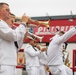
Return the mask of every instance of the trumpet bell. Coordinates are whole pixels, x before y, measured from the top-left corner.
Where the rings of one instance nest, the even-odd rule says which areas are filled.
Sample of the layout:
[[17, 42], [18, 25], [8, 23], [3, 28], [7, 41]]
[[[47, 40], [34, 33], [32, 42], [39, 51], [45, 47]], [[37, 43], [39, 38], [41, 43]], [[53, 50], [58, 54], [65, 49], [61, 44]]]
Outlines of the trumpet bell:
[[51, 26], [50, 25], [50, 20], [46, 21], [41, 22], [43, 21], [38, 21], [39, 24], [42, 24], [46, 26], [47, 27]]
[[28, 31], [29, 36], [32, 36], [38, 39], [39, 39], [39, 40], [41, 43], [44, 36], [41, 37], [29, 32]]
[[40, 26], [41, 25], [43, 25], [49, 28], [50, 26], [50, 18], [48, 21], [44, 21], [32, 20], [33, 19], [29, 20], [34, 23], [35, 23]]
[[40, 41], [41, 43], [44, 36], [41, 37], [38, 37], [38, 38]]

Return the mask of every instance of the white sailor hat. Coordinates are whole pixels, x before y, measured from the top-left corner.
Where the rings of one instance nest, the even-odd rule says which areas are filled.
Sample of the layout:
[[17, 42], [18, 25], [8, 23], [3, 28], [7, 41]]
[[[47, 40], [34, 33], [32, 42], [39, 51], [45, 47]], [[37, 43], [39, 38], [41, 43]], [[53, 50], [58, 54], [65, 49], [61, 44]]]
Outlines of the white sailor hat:
[[36, 38], [31, 36], [26, 36], [31, 40], [36, 41]]

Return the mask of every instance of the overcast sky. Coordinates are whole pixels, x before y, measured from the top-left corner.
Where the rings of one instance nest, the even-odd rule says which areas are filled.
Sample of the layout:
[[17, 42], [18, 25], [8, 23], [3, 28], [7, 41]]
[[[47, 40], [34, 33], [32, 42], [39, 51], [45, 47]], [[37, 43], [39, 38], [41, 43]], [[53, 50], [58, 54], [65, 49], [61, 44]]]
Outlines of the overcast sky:
[[16, 16], [20, 17], [24, 14], [22, 13], [26, 13], [28, 16], [33, 17], [34, 17], [37, 16], [35, 17], [40, 16], [47, 16], [47, 15], [51, 16], [55, 16], [58, 15], [56, 16], [61, 15], [70, 15], [71, 14], [70, 11], [72, 11], [73, 15], [76, 15], [76, 0], [0, 0], [0, 2], [5, 2], [9, 4], [12, 14], [13, 12]]

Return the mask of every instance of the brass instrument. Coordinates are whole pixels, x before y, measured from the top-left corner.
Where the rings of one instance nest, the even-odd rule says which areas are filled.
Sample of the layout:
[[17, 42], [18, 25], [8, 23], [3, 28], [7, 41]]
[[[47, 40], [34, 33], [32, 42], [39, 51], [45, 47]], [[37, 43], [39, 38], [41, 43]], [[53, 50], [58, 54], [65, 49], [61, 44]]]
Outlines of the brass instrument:
[[50, 20], [46, 21], [43, 22], [39, 21], [39, 24], [42, 24], [46, 26], [47, 27], [49, 27], [50, 24]]
[[32, 36], [40, 40], [41, 43], [44, 36], [41, 37], [34, 34], [30, 32], [27, 33], [29, 34], [27, 35]]
[[50, 26], [50, 19], [47, 21], [42, 21], [34, 20], [30, 19], [30, 21], [36, 23], [36, 24], [41, 25], [41, 24], [47, 27], [48, 29]]
[[48, 66], [46, 65], [45, 64], [46, 71], [49, 72], [49, 75], [53, 75], [52, 74]]
[[[30, 19], [29, 20], [28, 24], [27, 22], [28, 25], [34, 23], [40, 26], [41, 25], [43, 25], [47, 27], [48, 29], [50, 26], [50, 19], [47, 21], [41, 21]], [[18, 22], [19, 21], [22, 19], [20, 17], [16, 17], [16, 22], [18, 18]]]
[[[48, 21], [32, 21], [32, 22], [36, 23], [36, 24], [31, 24], [31, 22], [30, 23], [27, 23], [27, 27], [37, 27], [37, 26], [40, 26], [41, 24], [45, 26], [48, 28], [50, 27], [50, 21], [49, 20]], [[18, 24], [19, 25], [20, 23], [19, 22], [14, 22], [14, 24]], [[37, 24], [37, 25], [36, 25]]]
[[41, 43], [44, 36], [41, 36], [41, 37], [28, 31], [28, 28], [26, 28], [26, 33], [24, 37], [24, 41], [26, 38], [32, 38], [33, 37], [39, 39], [39, 40]]
[[66, 66], [70, 67], [70, 66], [71, 62], [70, 64], [68, 57], [69, 59], [69, 51], [68, 53], [64, 63]]

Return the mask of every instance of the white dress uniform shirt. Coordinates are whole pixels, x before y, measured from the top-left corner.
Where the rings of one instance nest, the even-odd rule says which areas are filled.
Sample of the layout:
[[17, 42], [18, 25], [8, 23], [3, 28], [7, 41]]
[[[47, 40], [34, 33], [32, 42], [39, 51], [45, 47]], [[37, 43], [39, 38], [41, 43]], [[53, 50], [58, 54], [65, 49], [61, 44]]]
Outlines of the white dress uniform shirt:
[[56, 35], [54, 37], [50, 43], [48, 47], [47, 54], [48, 60], [47, 58], [48, 64], [49, 65], [56, 65], [63, 64], [62, 57], [62, 48], [61, 50], [62, 46], [62, 43], [66, 41], [74, 35], [76, 34], [76, 29], [74, 28], [72, 28], [63, 35], [62, 36]]
[[42, 51], [37, 51], [39, 50], [35, 51], [35, 49], [29, 44], [25, 47], [24, 51], [26, 60], [26, 66], [40, 66], [39, 61], [39, 56], [41, 52]]
[[26, 60], [26, 65], [25, 63], [26, 67], [26, 71], [28, 72], [28, 75], [40, 75], [39, 72], [40, 63], [39, 62], [39, 56], [41, 52], [42, 51], [37, 50], [39, 49], [35, 49], [29, 44], [25, 47], [24, 51]]
[[0, 20], [0, 65], [17, 65], [17, 57], [16, 50], [17, 50], [14, 44], [14, 41], [19, 41], [23, 39], [25, 32], [26, 34], [26, 29], [24, 25], [19, 25], [19, 27], [18, 27], [14, 30], [11, 29], [7, 24], [7, 23], [2, 20]]
[[[54, 75], [56, 74], [57, 75], [56, 73], [57, 65], [64, 65], [64, 63], [63, 63], [63, 59], [62, 59], [62, 50], [61, 47], [63, 42], [65, 42], [74, 35], [76, 34], [76, 30], [75, 27], [72, 28], [64, 34], [62, 36], [56, 35], [54, 37], [50, 43], [48, 47], [48, 50], [47, 50], [47, 61], [49, 66], [52, 73], [54, 73]], [[64, 67], [60, 66], [58, 68], [60, 68], [61, 70], [64, 69]], [[72, 72], [69, 70], [69, 73]], [[68, 75], [68, 74], [64, 74], [64, 75]], [[58, 75], [60, 75], [59, 73]], [[71, 75], [70, 73], [69, 75]], [[55, 69], [56, 68], [56, 69]], [[54, 71], [55, 71], [55, 72]], [[63, 75], [63, 74], [62, 74]]]

